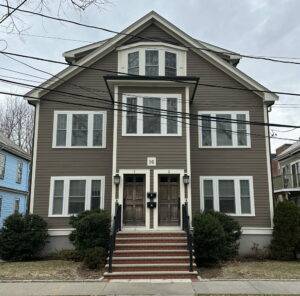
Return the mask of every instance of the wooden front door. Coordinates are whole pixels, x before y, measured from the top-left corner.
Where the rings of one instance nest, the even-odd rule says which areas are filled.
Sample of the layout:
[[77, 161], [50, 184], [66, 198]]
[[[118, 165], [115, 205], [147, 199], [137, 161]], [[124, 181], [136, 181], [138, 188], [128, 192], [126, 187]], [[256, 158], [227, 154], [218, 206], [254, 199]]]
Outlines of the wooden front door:
[[139, 175], [129, 174], [124, 176], [124, 185], [123, 194], [124, 198], [123, 209], [123, 221], [125, 226], [145, 226], [145, 194], [146, 196], [145, 189], [145, 175]]
[[179, 175], [159, 175], [158, 178], [158, 220], [158, 226], [176, 226], [180, 225], [180, 188], [179, 179], [180, 181]]

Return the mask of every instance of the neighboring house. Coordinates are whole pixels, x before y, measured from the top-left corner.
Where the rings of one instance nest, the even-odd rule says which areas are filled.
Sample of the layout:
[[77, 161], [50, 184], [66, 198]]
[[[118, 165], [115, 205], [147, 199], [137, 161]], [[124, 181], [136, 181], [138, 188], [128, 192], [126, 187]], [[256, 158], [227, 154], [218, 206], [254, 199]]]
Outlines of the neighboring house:
[[30, 168], [30, 155], [23, 150], [2, 134], [0, 132], [0, 229], [3, 225], [3, 221], [10, 215], [16, 212], [24, 214], [26, 213], [28, 197], [29, 174]]
[[[183, 217], [182, 206], [186, 201], [190, 217], [201, 210], [212, 209], [229, 214], [242, 225], [243, 233], [240, 248], [241, 253], [249, 253], [255, 242], [261, 247], [268, 245], [272, 232], [273, 207], [271, 166], [268, 128], [260, 125], [250, 125], [247, 121], [268, 122], [268, 108], [278, 99], [277, 95], [262, 92], [267, 89], [239, 70], [237, 66], [241, 57], [237, 54], [195, 39], [156, 13], [151, 12], [146, 15], [112, 38], [63, 53], [67, 62], [85, 67], [71, 66], [41, 85], [56, 90], [54, 91], [36, 88], [29, 92], [27, 99], [36, 109], [34, 152], [30, 211], [40, 215], [48, 222], [50, 238], [49, 249], [68, 247], [69, 216], [88, 209], [103, 208], [114, 214], [116, 200], [121, 206], [122, 222], [120, 236], [126, 239], [126, 234], [130, 232], [131, 251], [126, 250], [126, 244], [117, 254], [141, 255], [150, 254], [155, 257], [157, 250], [149, 253], [150, 248], [165, 248], [182, 226]], [[150, 231], [160, 244], [151, 246], [144, 233]], [[166, 257], [173, 255], [171, 248], [164, 253]], [[240, 90], [240, 88], [261, 90], [258, 92]], [[206, 84], [225, 86], [230, 88], [211, 87]], [[160, 235], [171, 239], [160, 241]], [[139, 245], [138, 236], [144, 244]]]
[[292, 145], [290, 144], [286, 144], [279, 147], [276, 151], [276, 161], [278, 162], [279, 172], [278, 176], [273, 176], [274, 192], [274, 197], [276, 202], [281, 201], [284, 199], [293, 200], [296, 204], [300, 206], [300, 141]]

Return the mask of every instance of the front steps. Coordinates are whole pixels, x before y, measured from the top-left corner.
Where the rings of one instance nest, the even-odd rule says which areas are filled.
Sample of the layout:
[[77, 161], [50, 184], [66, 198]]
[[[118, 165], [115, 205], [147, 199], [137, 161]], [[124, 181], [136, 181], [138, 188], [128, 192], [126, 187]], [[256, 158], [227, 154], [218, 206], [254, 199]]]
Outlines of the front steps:
[[112, 273], [108, 273], [108, 263], [106, 266], [106, 271], [104, 274], [104, 280], [117, 279], [126, 279], [130, 280], [135, 279], [186, 279], [197, 280], [197, 273], [195, 263], [193, 272], [189, 272], [189, 253], [187, 249], [187, 241], [185, 232], [181, 231], [171, 232], [128, 232], [124, 231], [117, 234], [116, 243], [116, 248], [114, 252], [112, 268]]

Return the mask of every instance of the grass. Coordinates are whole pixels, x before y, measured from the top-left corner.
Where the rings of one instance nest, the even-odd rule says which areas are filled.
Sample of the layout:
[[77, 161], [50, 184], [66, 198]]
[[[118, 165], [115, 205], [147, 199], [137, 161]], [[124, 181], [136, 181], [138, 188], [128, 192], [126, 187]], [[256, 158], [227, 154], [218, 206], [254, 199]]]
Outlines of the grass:
[[280, 261], [264, 260], [262, 261], [234, 261], [222, 264], [217, 266], [211, 267], [204, 267], [199, 269], [199, 273], [202, 278], [210, 279], [214, 278], [221, 279], [296, 279], [300, 280], [300, 262], [294, 261]]
[[14, 262], [0, 262], [0, 280], [75, 280], [92, 279], [99, 278], [103, 275], [101, 271], [93, 271], [82, 268], [81, 262], [77, 262], [62, 260], [42, 260], [40, 261]]

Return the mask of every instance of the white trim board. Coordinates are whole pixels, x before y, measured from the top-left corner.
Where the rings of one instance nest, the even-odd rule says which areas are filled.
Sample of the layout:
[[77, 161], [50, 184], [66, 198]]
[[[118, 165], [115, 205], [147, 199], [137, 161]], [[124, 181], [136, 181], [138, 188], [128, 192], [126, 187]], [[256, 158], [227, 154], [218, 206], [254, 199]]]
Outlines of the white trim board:
[[272, 235], [273, 231], [273, 228], [269, 228], [251, 227], [242, 227], [242, 234], [245, 235]]
[[[196, 40], [184, 32], [155, 12], [151, 11], [118, 34], [93, 51], [89, 54], [78, 61], [77, 65], [89, 66], [113, 50], [115, 44], [129, 37], [123, 35], [125, 34], [131, 34], [151, 21], [156, 21], [159, 25], [163, 26], [173, 34], [174, 34], [186, 42], [189, 46], [205, 48], [209, 49], [205, 43]], [[195, 53], [201, 56], [236, 80], [246, 87], [249, 88], [256, 88], [263, 91], [268, 89], [263, 86], [239, 70], [223, 60], [223, 59], [214, 53], [197, 49], [192, 49]], [[55, 78], [51, 78], [42, 84], [43, 87], [48, 87], [52, 86], [51, 89], [54, 87], [59, 85], [76, 74], [82, 71], [84, 69], [74, 66], [70, 66], [60, 72]], [[261, 97], [266, 101], [274, 101], [278, 99], [278, 95], [258, 92], [256, 94]], [[50, 91], [42, 90], [35, 88], [26, 94], [38, 98]], [[56, 79], [58, 75], [60, 79]]]
[[73, 228], [64, 228], [62, 229], [48, 229], [48, 232], [49, 236], [65, 236], [70, 235], [70, 233], [75, 229]]

